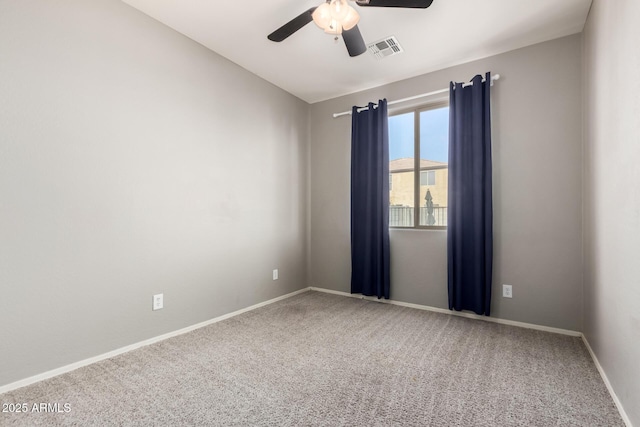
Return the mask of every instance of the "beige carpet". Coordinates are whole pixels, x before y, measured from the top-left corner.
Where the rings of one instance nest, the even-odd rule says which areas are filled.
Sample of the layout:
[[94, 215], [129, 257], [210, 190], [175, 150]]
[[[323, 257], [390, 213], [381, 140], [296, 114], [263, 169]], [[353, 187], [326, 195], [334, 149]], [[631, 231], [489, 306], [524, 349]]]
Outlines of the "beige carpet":
[[276, 426], [321, 425], [368, 426], [412, 425], [421, 426], [624, 426], [622, 421], [581, 339], [316, 292], [309, 292], [144, 348], [0, 396], [0, 403], [28, 403], [30, 412], [34, 403], [58, 403], [61, 411], [67, 403], [68, 413], [0, 413], [0, 425], [155, 426], [271, 425]]

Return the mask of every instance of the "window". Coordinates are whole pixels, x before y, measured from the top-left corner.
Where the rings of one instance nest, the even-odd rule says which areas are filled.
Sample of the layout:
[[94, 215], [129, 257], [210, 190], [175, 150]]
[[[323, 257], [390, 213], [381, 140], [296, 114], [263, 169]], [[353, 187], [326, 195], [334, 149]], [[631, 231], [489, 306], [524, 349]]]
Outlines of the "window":
[[421, 171], [420, 176], [420, 184], [421, 186], [428, 185], [435, 185], [435, 170], [429, 170], [425, 171]]
[[389, 117], [389, 133], [390, 211], [389, 219], [390, 227], [417, 228], [442, 228], [447, 226], [448, 169], [448, 148], [449, 108], [447, 103], [440, 103], [395, 114]]

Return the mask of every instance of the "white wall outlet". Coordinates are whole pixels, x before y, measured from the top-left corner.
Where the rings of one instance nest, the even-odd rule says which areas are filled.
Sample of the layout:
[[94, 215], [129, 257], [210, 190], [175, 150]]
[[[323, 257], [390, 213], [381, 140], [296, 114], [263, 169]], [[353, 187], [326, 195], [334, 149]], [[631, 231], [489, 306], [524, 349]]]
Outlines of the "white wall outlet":
[[273, 272], [273, 280], [278, 280], [278, 269], [274, 269]]
[[503, 297], [506, 298], [512, 298], [512, 285], [504, 284], [503, 285]]
[[153, 311], [158, 310], [163, 308], [163, 294], [155, 294], [157, 295], [153, 295]]

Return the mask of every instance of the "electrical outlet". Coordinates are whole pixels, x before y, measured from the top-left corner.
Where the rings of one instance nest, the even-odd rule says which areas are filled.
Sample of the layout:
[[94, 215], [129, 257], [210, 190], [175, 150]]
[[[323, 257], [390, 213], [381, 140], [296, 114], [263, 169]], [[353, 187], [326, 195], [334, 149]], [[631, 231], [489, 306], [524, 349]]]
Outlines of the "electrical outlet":
[[153, 311], [158, 310], [163, 308], [163, 294], [157, 294], [153, 296]]
[[273, 280], [278, 280], [278, 269], [274, 269], [273, 272]]
[[512, 285], [504, 284], [503, 285], [503, 297], [506, 298], [512, 298]]

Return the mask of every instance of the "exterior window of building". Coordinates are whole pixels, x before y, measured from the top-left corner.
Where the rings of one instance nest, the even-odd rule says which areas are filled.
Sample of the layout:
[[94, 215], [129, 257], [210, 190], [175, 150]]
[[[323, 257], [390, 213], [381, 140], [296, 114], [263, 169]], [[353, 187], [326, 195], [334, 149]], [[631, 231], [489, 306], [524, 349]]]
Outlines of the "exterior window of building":
[[435, 185], [435, 170], [430, 170], [426, 171], [421, 171], [420, 176], [420, 184], [421, 186], [430, 185]]
[[389, 117], [389, 130], [390, 212], [389, 219], [390, 227], [431, 229], [445, 228], [447, 224], [448, 170], [448, 146], [449, 112], [448, 102], [431, 105], [394, 114]]

